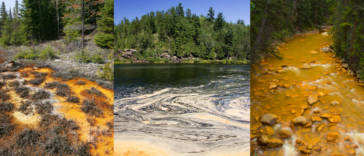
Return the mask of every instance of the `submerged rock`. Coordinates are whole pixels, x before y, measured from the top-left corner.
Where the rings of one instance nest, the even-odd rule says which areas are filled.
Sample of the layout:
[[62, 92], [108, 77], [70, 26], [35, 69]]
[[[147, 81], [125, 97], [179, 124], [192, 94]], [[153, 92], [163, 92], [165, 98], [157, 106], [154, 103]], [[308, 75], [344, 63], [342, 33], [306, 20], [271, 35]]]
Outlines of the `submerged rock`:
[[267, 145], [268, 141], [269, 140], [267, 135], [265, 134], [260, 134], [259, 136], [258, 134], [258, 139], [257, 140], [258, 144], [263, 145]]
[[329, 134], [328, 132], [327, 138], [327, 142], [330, 142], [335, 143], [337, 138], [338, 138], [339, 134], [334, 132], [330, 132]]
[[330, 52], [330, 48], [328, 47], [324, 47], [320, 49], [321, 51], [325, 53]]
[[273, 82], [270, 82], [270, 84], [269, 89], [273, 89], [277, 88], [277, 84]]
[[272, 138], [268, 140], [267, 146], [270, 148], [275, 148], [283, 146], [283, 141], [279, 139], [275, 138]]
[[307, 63], [304, 64], [299, 68], [304, 69], [311, 69], [312, 67]]
[[272, 125], [276, 124], [278, 120], [278, 116], [277, 116], [273, 114], [264, 114], [261, 119], [261, 123], [265, 123], [271, 125]]
[[299, 116], [295, 118], [294, 117], [293, 122], [295, 124], [306, 125], [307, 121], [307, 119], [303, 116]]
[[332, 116], [332, 115], [327, 113], [323, 113], [322, 115], [321, 113], [321, 118], [331, 118]]
[[337, 101], [333, 101], [330, 103], [334, 106], [340, 105], [341, 104]]
[[286, 130], [283, 130], [277, 133], [278, 138], [282, 139], [286, 139], [291, 138], [291, 133], [290, 132]]
[[317, 102], [318, 100], [318, 96], [316, 95], [310, 95], [308, 98], [309, 105], [310, 103], [311, 105]]

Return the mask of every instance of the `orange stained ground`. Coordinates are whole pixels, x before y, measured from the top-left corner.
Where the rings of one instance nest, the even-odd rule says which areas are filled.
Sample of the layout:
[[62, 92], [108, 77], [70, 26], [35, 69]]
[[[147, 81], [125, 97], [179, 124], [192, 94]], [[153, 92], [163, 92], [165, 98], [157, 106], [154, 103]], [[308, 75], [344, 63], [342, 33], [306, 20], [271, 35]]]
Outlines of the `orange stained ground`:
[[[107, 97], [92, 97], [97, 101], [101, 102], [106, 102], [106, 104], [112, 106], [114, 102], [114, 94], [113, 90], [106, 89], [100, 86], [96, 83], [83, 78], [76, 78], [66, 81], [56, 78], [50, 76], [53, 71], [49, 68], [34, 69], [30, 67], [21, 69], [17, 72], [23, 73], [26, 72], [35, 71], [44, 73], [48, 73], [46, 80], [38, 87], [44, 88], [45, 83], [49, 82], [58, 81], [64, 83], [66, 83], [74, 94], [76, 96], [80, 99], [80, 104], [77, 104], [66, 102], [66, 98], [55, 95], [55, 89], [50, 90], [53, 94], [53, 98], [60, 102], [54, 104], [54, 111], [60, 114], [66, 118], [74, 120], [80, 127], [78, 131], [81, 141], [93, 141], [97, 140], [96, 148], [91, 148], [91, 153], [95, 155], [113, 155], [113, 149], [114, 139], [113, 128], [111, 135], [101, 135], [97, 132], [105, 131], [109, 129], [106, 123], [110, 121], [113, 125], [113, 110], [105, 108], [100, 108], [105, 115], [98, 117], [90, 117], [95, 119], [96, 123], [92, 127], [87, 120], [88, 116], [81, 110], [83, 100], [85, 100], [88, 95], [86, 94], [81, 94], [87, 89], [93, 87], [103, 93]], [[37, 121], [32, 118], [25, 120], [17, 114], [13, 115], [21, 122], [36, 125]], [[21, 98], [11, 98], [16, 106], [20, 106], [20, 100], [15, 100]], [[85, 85], [77, 85], [76, 83], [81, 80], [85, 82]], [[30, 76], [24, 79], [29, 80], [34, 79], [33, 75], [28, 75]], [[39, 119], [39, 115], [35, 114], [33, 118]], [[10, 96], [17, 96], [14, 92]]]
[[[262, 146], [258, 146], [258, 153], [263, 155], [282, 156], [301, 155], [301, 149], [306, 149], [311, 143], [313, 147], [320, 148], [321, 151], [311, 150], [311, 155], [319, 155], [323, 156], [336, 154], [349, 155], [355, 151], [357, 155], [364, 155], [364, 88], [358, 84], [358, 79], [354, 76], [348, 75], [346, 70], [342, 67], [339, 58], [333, 57], [334, 53], [331, 52], [327, 53], [320, 52], [320, 48], [327, 46], [332, 43], [331, 36], [322, 34], [315, 34], [307, 36], [295, 38], [278, 48], [284, 58], [280, 60], [272, 58], [263, 60], [260, 63], [264, 70], [260, 70], [257, 66], [252, 66], [259, 75], [252, 73], [251, 78], [251, 139], [256, 138], [258, 131], [268, 134], [269, 139], [278, 138], [277, 133], [282, 130], [289, 130], [292, 135], [290, 139], [283, 139], [283, 146], [278, 148], [269, 148]], [[273, 126], [262, 124], [260, 120], [263, 114], [273, 114], [279, 117], [280, 123]], [[292, 126], [292, 120], [298, 116], [304, 116], [311, 125], [301, 126]], [[317, 103], [310, 105], [307, 98], [311, 95], [318, 95], [319, 99]], [[300, 69], [299, 67], [306, 63], [311, 63], [312, 69]], [[329, 120], [320, 117], [324, 113], [330, 114], [333, 118]], [[330, 134], [338, 135], [337, 139], [333, 142], [328, 139]], [[269, 89], [272, 82], [279, 86], [275, 89]], [[339, 105], [332, 105], [333, 100], [339, 102]], [[296, 144], [295, 140], [302, 140], [302, 144]], [[323, 125], [322, 129], [318, 132], [317, 127]], [[252, 146], [257, 142], [252, 141]], [[282, 68], [283, 64], [288, 67]], [[268, 132], [268, 130], [273, 130], [273, 132]], [[313, 121], [317, 119], [321, 121]], [[302, 109], [307, 106], [307, 109]]]

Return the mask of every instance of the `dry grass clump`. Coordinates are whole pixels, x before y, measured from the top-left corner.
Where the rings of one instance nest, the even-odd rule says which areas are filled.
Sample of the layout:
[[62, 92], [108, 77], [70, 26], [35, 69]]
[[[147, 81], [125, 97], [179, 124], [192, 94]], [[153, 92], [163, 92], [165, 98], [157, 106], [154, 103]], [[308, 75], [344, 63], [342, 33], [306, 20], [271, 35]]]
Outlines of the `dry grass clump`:
[[33, 79], [25, 82], [30, 83], [37, 86], [38, 85], [39, 85], [45, 81], [45, 78], [35, 78], [37, 79]]
[[36, 110], [38, 114], [47, 114], [52, 112], [53, 110], [53, 105], [48, 101], [44, 101], [46, 102], [37, 102], [35, 103], [36, 107]]
[[90, 88], [92, 89], [88, 89], [85, 91], [89, 94], [93, 94], [97, 96], [106, 97], [104, 94], [95, 88], [93, 87]]
[[15, 80], [9, 83], [10, 88], [11, 87], [19, 87], [20, 86], [20, 82], [17, 80]]
[[37, 100], [49, 99], [50, 97], [50, 93], [46, 91], [42, 90], [38, 90], [37, 92], [32, 95], [31, 94], [31, 99], [36, 101]]
[[87, 83], [83, 81], [77, 81], [77, 83], [75, 84], [80, 85], [85, 85]]
[[45, 73], [37, 73], [36, 75], [35, 73], [35, 78], [44, 78], [49, 74]]
[[17, 136], [16, 144], [20, 147], [27, 147], [36, 145], [40, 139], [41, 135], [41, 133], [35, 130], [26, 128]]
[[1, 82], [0, 83], [0, 90], [4, 85], [5, 87], [5, 83]]
[[0, 112], [12, 112], [14, 109], [14, 104], [13, 104], [9, 102], [0, 102]]
[[101, 110], [102, 109], [99, 109], [95, 103], [95, 101], [93, 100], [85, 100], [82, 105], [84, 105], [81, 108], [81, 110], [87, 114], [89, 116], [94, 116], [99, 117], [104, 114], [103, 113]]
[[27, 87], [19, 86], [21, 87], [17, 87], [16, 86], [15, 91], [21, 98], [28, 98], [29, 97], [30, 89]]
[[14, 130], [14, 129], [16, 125], [15, 125], [11, 123], [12, 119], [12, 116], [7, 113], [0, 113], [0, 138], [1, 138], [6, 134]]
[[21, 102], [22, 104], [21, 105], [17, 110], [27, 115], [33, 112], [33, 109], [29, 106], [31, 106], [31, 102], [29, 101], [23, 101]]
[[67, 97], [66, 101], [69, 102], [74, 103], [78, 103], [79, 102], [79, 98], [74, 96], [70, 96], [68, 97]]
[[56, 95], [64, 97], [66, 97], [70, 96], [71, 92], [71, 90], [67, 84], [65, 84], [58, 82], [55, 81], [51, 83], [46, 83], [45, 88], [49, 88], [52, 89], [56, 88]]
[[10, 99], [10, 96], [6, 93], [4, 91], [0, 90], [0, 101], [6, 101]]
[[95, 126], [96, 122], [95, 118], [90, 117], [88, 118], [87, 119], [87, 120], [91, 126]]
[[6, 80], [15, 79], [16, 77], [16, 75], [12, 74], [4, 74], [3, 73], [2, 78]]

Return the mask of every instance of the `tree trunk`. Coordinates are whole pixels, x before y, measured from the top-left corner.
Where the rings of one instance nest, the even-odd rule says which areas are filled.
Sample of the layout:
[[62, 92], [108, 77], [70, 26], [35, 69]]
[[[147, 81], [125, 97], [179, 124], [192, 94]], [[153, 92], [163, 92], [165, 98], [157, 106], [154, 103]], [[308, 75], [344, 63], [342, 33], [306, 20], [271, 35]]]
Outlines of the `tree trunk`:
[[[257, 55], [257, 51], [256, 53], [258, 47], [260, 43], [260, 39], [262, 35], [264, 28], [266, 20], [266, 16], [268, 8], [268, 3], [269, 5], [270, 0], [267, 0], [265, 8], [263, 15], [263, 17], [260, 29], [257, 37], [255, 43], [254, 47], [252, 51], [252, 55], [254, 52], [254, 55]], [[253, 57], [252, 60], [255, 60]]]
[[57, 14], [57, 29], [58, 27], [57, 32], [57, 38], [59, 35], [59, 15], [58, 4], [58, 0], [56, 0], [56, 4]]
[[82, 49], [84, 49], [84, 1], [86, 0], [82, 0]]

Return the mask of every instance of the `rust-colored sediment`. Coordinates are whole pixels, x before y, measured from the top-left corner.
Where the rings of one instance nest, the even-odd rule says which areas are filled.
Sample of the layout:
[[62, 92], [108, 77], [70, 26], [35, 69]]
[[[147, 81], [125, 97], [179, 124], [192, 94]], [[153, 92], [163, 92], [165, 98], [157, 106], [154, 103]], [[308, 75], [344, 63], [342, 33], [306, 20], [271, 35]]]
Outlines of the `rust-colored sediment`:
[[[21, 75], [28, 72], [29, 76], [24, 78], [26, 80], [34, 79], [34, 75], [29, 73], [32, 71], [43, 73], [47, 73], [45, 81], [36, 87], [45, 88], [45, 83], [48, 83], [56, 81], [67, 84], [70, 87], [72, 94], [80, 99], [79, 104], [66, 102], [66, 97], [61, 97], [55, 94], [56, 89], [49, 89], [53, 94], [53, 98], [59, 102], [53, 104], [55, 113], [59, 114], [69, 120], [72, 119], [77, 123], [80, 128], [77, 131], [80, 137], [79, 139], [84, 142], [88, 142], [88, 141], [96, 143], [96, 146], [91, 146], [91, 153], [94, 155], [113, 155], [113, 149], [114, 139], [113, 128], [108, 127], [108, 121], [113, 126], [113, 106], [114, 94], [113, 90], [106, 89], [96, 83], [83, 78], [76, 78], [66, 81], [49, 76], [54, 72], [49, 68], [45, 68], [33, 69], [32, 67], [28, 67], [17, 70]], [[14, 121], [21, 125], [23, 129], [29, 127], [37, 127], [41, 116], [35, 112], [33, 116], [27, 115], [17, 111], [14, 111], [12, 114], [16, 120]], [[101, 109], [104, 115], [99, 117], [89, 116], [81, 110], [83, 100], [90, 99], [91, 98], [99, 102], [103, 102], [105, 106], [98, 108]], [[15, 110], [21, 106], [21, 98], [12, 90], [8, 93], [11, 97], [9, 101], [15, 105]], [[103, 97], [92, 96], [82, 92], [93, 87], [106, 95]], [[92, 118], [96, 121], [93, 127], [87, 120], [87, 119]], [[77, 81], [84, 81], [86, 85], [77, 85]], [[17, 129], [18, 133], [21, 129]], [[109, 130], [108, 134], [105, 132]]]
[[[364, 89], [360, 85], [357, 78], [344, 67], [340, 60], [331, 52], [325, 53], [319, 50], [327, 46], [332, 43], [331, 37], [325, 34], [316, 34], [308, 36], [295, 38], [277, 49], [283, 56], [284, 60], [270, 59], [265, 59], [260, 62], [264, 70], [260, 70], [257, 66], [252, 66], [258, 74], [251, 74], [251, 151], [263, 155], [276, 156], [305, 155], [356, 155], [363, 155], [363, 138], [364, 128], [363, 123]], [[273, 114], [277, 116], [278, 123], [274, 125], [262, 123], [262, 116], [265, 114]], [[307, 120], [307, 124], [301, 125], [294, 123], [294, 119], [299, 116], [303, 116]], [[311, 64], [311, 69], [300, 69], [305, 63]], [[310, 96], [312, 97], [317, 96], [317, 100], [313, 103], [309, 103]]]

